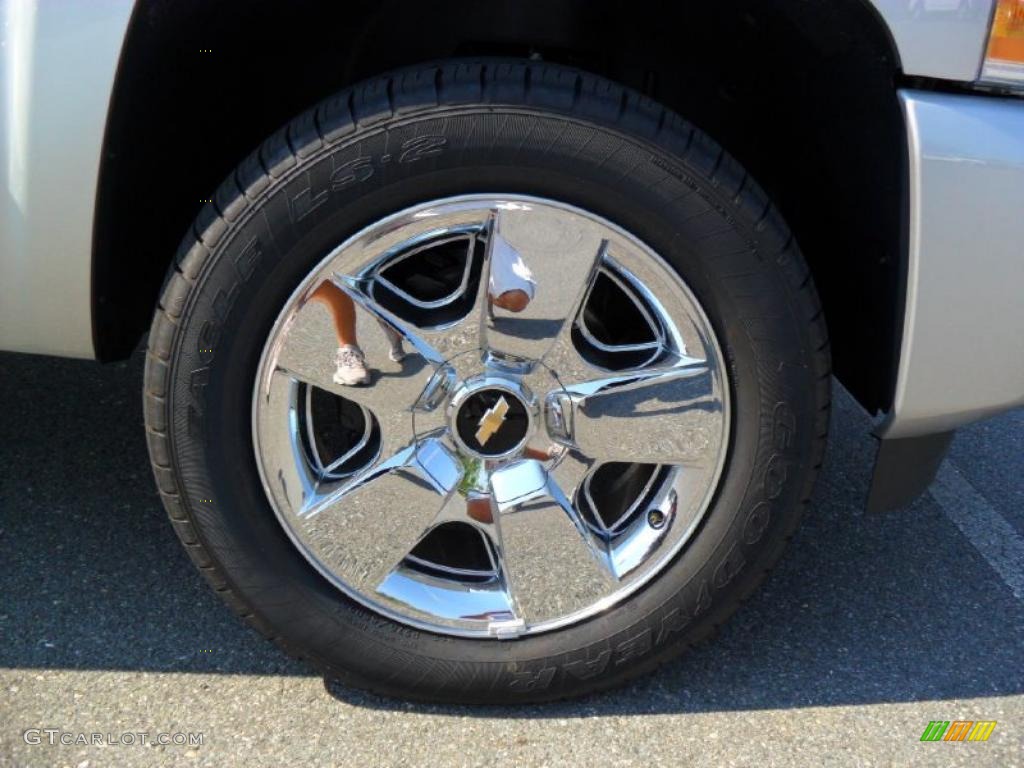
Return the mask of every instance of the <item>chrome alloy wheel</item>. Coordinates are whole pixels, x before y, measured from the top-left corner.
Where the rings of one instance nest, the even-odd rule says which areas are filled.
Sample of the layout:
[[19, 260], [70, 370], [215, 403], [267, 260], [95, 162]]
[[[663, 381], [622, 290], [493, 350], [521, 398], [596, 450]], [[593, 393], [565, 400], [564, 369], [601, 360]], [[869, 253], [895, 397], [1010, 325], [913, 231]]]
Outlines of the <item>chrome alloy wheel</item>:
[[[532, 197], [471, 195], [425, 203], [372, 224], [332, 251], [294, 292], [274, 324], [259, 365], [253, 403], [253, 433], [257, 463], [270, 504], [296, 547], [330, 583], [371, 610], [403, 623], [439, 633], [484, 638], [514, 637], [556, 629], [606, 610], [657, 576], [684, 546], [707, 510], [722, 471], [728, 439], [730, 405], [721, 353], [705, 313], [677, 273], [638, 239], [598, 216], [568, 205]], [[334, 382], [337, 309], [314, 296], [326, 281], [351, 309], [371, 380], [363, 386], [342, 386]], [[528, 299], [518, 313], [502, 308], [498, 295], [509, 285], [519, 286]], [[387, 356], [396, 332], [408, 354], [397, 363]]]

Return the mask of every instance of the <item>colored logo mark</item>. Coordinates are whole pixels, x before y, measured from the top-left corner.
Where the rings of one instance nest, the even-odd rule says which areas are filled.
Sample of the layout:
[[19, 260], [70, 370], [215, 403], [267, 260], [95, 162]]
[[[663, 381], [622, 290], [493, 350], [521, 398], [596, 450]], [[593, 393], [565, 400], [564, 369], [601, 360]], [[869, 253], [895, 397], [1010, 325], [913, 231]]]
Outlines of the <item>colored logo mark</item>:
[[930, 721], [921, 736], [920, 741], [988, 741], [998, 721]]

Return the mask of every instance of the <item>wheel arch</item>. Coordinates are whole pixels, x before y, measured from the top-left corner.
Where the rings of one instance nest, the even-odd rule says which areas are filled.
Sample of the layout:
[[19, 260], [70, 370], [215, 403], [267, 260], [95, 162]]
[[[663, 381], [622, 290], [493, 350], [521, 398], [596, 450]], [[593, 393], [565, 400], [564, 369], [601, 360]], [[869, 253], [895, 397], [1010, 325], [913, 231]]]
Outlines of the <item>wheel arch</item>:
[[866, 0], [808, 3], [797, 0], [727, 0], [713, 4], [641, 0], [626, 7], [608, 0], [575, 0], [480, 3], [452, 0], [427, 6], [395, 1], [336, 4], [315, 0], [294, 0], [286, 10], [267, 0], [139, 0], [130, 23], [112, 99], [101, 167], [94, 235], [93, 292], [94, 342], [100, 360], [129, 355], [148, 324], [163, 277], [180, 238], [223, 177], [265, 137], [310, 104], [347, 85], [396, 66], [459, 55], [532, 55], [593, 71], [641, 91], [675, 109], [717, 139], [752, 172], [778, 204], [800, 242], [822, 297], [838, 376], [868, 409], [883, 410], [890, 406], [902, 325], [904, 284], [905, 134], [896, 94], [899, 60], [884, 22]]

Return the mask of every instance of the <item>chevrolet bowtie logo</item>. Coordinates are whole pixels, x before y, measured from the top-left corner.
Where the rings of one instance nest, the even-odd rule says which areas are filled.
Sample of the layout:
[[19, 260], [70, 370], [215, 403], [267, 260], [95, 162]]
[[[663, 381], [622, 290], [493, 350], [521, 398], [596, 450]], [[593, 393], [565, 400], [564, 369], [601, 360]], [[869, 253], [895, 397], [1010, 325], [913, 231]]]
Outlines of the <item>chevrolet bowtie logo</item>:
[[500, 428], [504, 422], [509, 409], [509, 405], [504, 396], [501, 396], [494, 406], [486, 411], [478, 423], [479, 428], [475, 434], [475, 439], [482, 448], [488, 441]]

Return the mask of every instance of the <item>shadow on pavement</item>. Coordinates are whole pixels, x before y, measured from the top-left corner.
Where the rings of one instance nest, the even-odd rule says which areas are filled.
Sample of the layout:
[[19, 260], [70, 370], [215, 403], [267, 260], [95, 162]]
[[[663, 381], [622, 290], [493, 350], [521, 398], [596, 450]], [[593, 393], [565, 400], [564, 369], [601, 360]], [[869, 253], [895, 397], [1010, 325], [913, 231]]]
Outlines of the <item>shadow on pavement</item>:
[[[870, 519], [861, 515], [873, 450], [866, 418], [840, 390], [827, 466], [805, 522], [769, 583], [724, 629], [718, 639], [627, 688], [587, 700], [520, 709], [423, 706], [382, 699], [326, 682], [330, 695], [357, 706], [492, 717], [577, 717], [590, 715], [783, 708], [1000, 696], [1024, 693], [1024, 608], [927, 495], [905, 511]], [[140, 397], [142, 354], [125, 363], [110, 365], [10, 354], [0, 355], [0, 397], [4, 409], [0, 439], [0, 667], [262, 675], [315, 675], [238, 622], [210, 591], [180, 549], [153, 488], [143, 435]], [[997, 456], [1000, 445], [986, 447]]]

